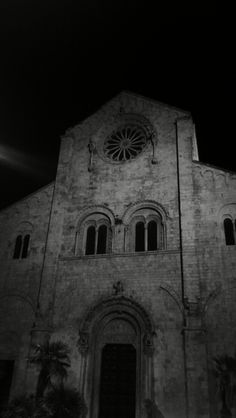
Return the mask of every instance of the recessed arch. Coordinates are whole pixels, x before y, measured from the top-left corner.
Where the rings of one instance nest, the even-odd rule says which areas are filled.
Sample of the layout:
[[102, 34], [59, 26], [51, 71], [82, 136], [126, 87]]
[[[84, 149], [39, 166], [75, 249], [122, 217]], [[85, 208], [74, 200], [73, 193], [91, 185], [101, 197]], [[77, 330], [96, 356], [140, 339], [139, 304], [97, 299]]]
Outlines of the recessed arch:
[[166, 238], [166, 223], [168, 216], [166, 209], [163, 206], [156, 202], [151, 200], [146, 200], [144, 201], [136, 202], [127, 208], [123, 216], [123, 222], [125, 226], [125, 250], [133, 252], [140, 251], [153, 251], [165, 249], [167, 245]]
[[160, 214], [163, 221], [163, 222], [167, 222], [166, 221], [169, 216], [167, 211], [164, 207], [164, 206], [159, 203], [152, 200], [147, 200], [143, 201], [138, 201], [130, 205], [126, 210], [124, 214], [122, 219], [124, 224], [127, 225], [135, 214], [137, 212], [141, 210], [142, 209], [151, 209]]
[[226, 245], [235, 245], [235, 228], [233, 220], [229, 217], [225, 217], [224, 222], [223, 220], [224, 227], [225, 241]]
[[101, 320], [109, 315], [116, 314], [126, 313], [136, 319], [142, 325], [142, 329], [149, 333], [152, 333], [154, 328], [150, 317], [146, 311], [139, 303], [132, 299], [124, 296], [115, 296], [105, 299], [103, 299], [92, 307], [89, 310], [83, 319], [80, 328], [80, 333], [91, 333], [93, 326], [96, 326]]
[[234, 245], [236, 244], [236, 203], [230, 203], [226, 204], [220, 208], [218, 215], [220, 223], [221, 223], [221, 235], [222, 241], [225, 245], [229, 246]]
[[115, 224], [115, 216], [112, 210], [106, 206], [104, 205], [93, 205], [95, 206], [90, 206], [83, 209], [80, 213], [77, 221], [76, 228], [78, 231], [81, 227], [81, 226], [85, 221], [88, 217], [94, 214], [100, 214], [108, 218], [112, 226], [116, 225]]
[[81, 213], [76, 225], [75, 244], [75, 255], [88, 255], [103, 254], [112, 252], [112, 245], [113, 231], [115, 223], [115, 217], [113, 212], [108, 208], [104, 205], [98, 205], [85, 208]]
[[86, 374], [85, 380], [90, 383], [84, 386], [85, 394], [88, 401], [90, 418], [99, 418], [99, 408], [101, 407], [100, 388], [102, 384], [102, 369], [104, 372], [104, 359], [110, 349], [118, 353], [127, 349], [127, 355], [130, 355], [135, 363], [135, 411], [134, 418], [140, 418], [142, 415], [142, 411], [144, 399], [151, 397], [152, 389], [152, 361], [154, 328], [150, 317], [142, 306], [132, 299], [122, 296], [114, 296], [100, 302], [89, 311], [82, 321], [79, 333], [78, 348], [84, 359], [84, 363], [82, 375]]
[[30, 237], [32, 236], [33, 230], [33, 225], [31, 222], [25, 221], [21, 221], [16, 227], [12, 236], [11, 243], [12, 241], [12, 258], [15, 259], [27, 258], [29, 252], [30, 242]]
[[31, 222], [27, 221], [23, 221], [18, 224], [17, 229], [18, 233], [31, 233], [33, 229], [33, 224]]
[[4, 299], [13, 298], [19, 299], [27, 303], [30, 307], [33, 313], [35, 313], [35, 309], [36, 309], [32, 300], [27, 296], [23, 294], [17, 293], [3, 293], [0, 297], [0, 301]]

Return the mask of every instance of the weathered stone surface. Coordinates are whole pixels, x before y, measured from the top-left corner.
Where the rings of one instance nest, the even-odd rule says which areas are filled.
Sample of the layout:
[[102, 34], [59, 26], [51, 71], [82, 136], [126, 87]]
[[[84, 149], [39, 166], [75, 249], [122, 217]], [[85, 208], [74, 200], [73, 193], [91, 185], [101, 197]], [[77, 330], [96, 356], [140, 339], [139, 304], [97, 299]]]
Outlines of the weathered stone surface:
[[[63, 138], [55, 183], [48, 186], [0, 213], [1, 298], [1, 359], [14, 358], [16, 363], [12, 388], [12, 396], [23, 388], [29, 390], [37, 379], [25, 360], [31, 344], [30, 331], [34, 324], [33, 338], [39, 339], [51, 332], [51, 339], [61, 339], [69, 344], [71, 351], [71, 367], [69, 382], [84, 392], [91, 418], [97, 417], [98, 399], [94, 394], [99, 380], [99, 370], [95, 357], [100, 361], [101, 349], [99, 343], [106, 315], [120, 327], [130, 318], [140, 365], [137, 371], [137, 392], [139, 399], [137, 406], [137, 418], [144, 415], [144, 398], [153, 399], [166, 418], [184, 418], [188, 409], [190, 418], [216, 416], [220, 406], [217, 402], [211, 375], [211, 361], [213, 356], [225, 353], [232, 354], [235, 349], [236, 246], [226, 246], [223, 227], [223, 218], [230, 213], [236, 220], [236, 175], [195, 160], [197, 154], [193, 122], [189, 113], [124, 91], [79, 125], [69, 130]], [[121, 164], [110, 161], [103, 156], [103, 142], [107, 134], [118, 126], [124, 115], [137, 115], [148, 120], [155, 134], [155, 144], [150, 140], [143, 152], [136, 158]], [[138, 206], [145, 211], [159, 208], [164, 224], [164, 244], [161, 250], [143, 253], [131, 252], [127, 243], [130, 238], [129, 218]], [[88, 213], [101, 213], [111, 221], [111, 252], [107, 254], [85, 256], [82, 227]], [[12, 260], [18, 225], [26, 222], [31, 226], [30, 250], [27, 259]], [[176, 140], [179, 148], [180, 201], [183, 253], [181, 272]], [[86, 318], [90, 318], [89, 326], [83, 328]], [[153, 331], [147, 330], [148, 317]], [[127, 305], [118, 304], [118, 300], [127, 301]], [[97, 319], [93, 315], [94, 311], [99, 313]]]

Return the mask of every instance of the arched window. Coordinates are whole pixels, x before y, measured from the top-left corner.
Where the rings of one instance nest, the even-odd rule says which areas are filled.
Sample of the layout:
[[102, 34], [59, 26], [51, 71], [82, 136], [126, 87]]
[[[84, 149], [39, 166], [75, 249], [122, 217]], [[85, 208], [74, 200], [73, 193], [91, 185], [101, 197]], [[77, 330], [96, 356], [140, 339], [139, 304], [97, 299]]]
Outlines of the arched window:
[[[100, 219], [97, 221], [95, 215], [94, 217], [95, 219], [88, 220], [84, 228], [82, 224], [82, 233], [84, 236], [83, 241], [84, 239], [84, 247], [83, 254], [87, 255], [105, 254], [110, 252], [111, 248], [111, 228], [109, 224], [106, 219]], [[77, 249], [81, 235], [81, 234], [77, 233]]]
[[157, 219], [155, 220], [151, 219], [153, 220], [138, 221], [135, 226], [135, 252], [144, 251], [156, 251], [160, 247], [159, 243], [161, 242], [161, 238], [158, 233], [160, 229], [159, 227], [158, 229], [159, 220]]
[[224, 218], [224, 227], [225, 239], [226, 245], [235, 245], [235, 238], [234, 225], [231, 219], [230, 218], [226, 218], [225, 220]]
[[27, 234], [23, 237], [22, 235], [18, 235], [15, 242], [15, 246], [14, 250], [13, 259], [26, 258], [27, 258], [28, 254], [29, 243], [30, 239], [30, 235], [28, 234]]
[[33, 227], [31, 223], [27, 221], [24, 221], [19, 224], [18, 224], [15, 234], [16, 232], [16, 237], [14, 245], [13, 259], [23, 259], [27, 258], [29, 254], [29, 250], [30, 238], [32, 234]]
[[123, 217], [123, 222], [125, 226], [124, 251], [139, 252], [158, 251], [166, 248], [166, 222], [167, 214], [164, 208], [159, 204], [153, 201], [146, 201], [144, 202], [138, 202], [130, 206], [126, 211]]
[[30, 235], [28, 234], [26, 235], [25, 236], [23, 242], [22, 256], [20, 257], [25, 258], [26, 258], [28, 254], [28, 249], [29, 245]]
[[157, 237], [157, 222], [153, 220], [152, 220], [148, 223], [147, 232], [147, 248], [148, 251], [153, 251], [157, 250], [158, 246]]
[[21, 254], [22, 242], [22, 235], [18, 235], [16, 238], [13, 257], [15, 259], [19, 259]]
[[105, 225], [100, 225], [98, 229], [97, 238], [97, 254], [105, 254], [107, 251], [107, 226]]
[[115, 216], [111, 210], [104, 206], [98, 206], [94, 207], [89, 207], [84, 210], [80, 216], [76, 229], [75, 242], [75, 255], [79, 256], [88, 255], [98, 255], [111, 253], [112, 249], [112, 234], [113, 228], [115, 224]]
[[14, 368], [14, 360], [6, 360], [0, 359], [0, 385], [1, 389], [0, 404], [0, 408], [4, 407], [7, 403], [9, 399], [9, 397], [12, 381], [13, 374]]
[[97, 227], [93, 225], [89, 226], [87, 230], [85, 255], [102, 254], [108, 253], [107, 252], [107, 226], [102, 224]]
[[145, 251], [145, 231], [144, 222], [140, 221], [136, 223], [135, 230], [135, 251], [137, 252], [141, 251]]
[[90, 255], [95, 254], [95, 247], [96, 233], [95, 226], [89, 226], [87, 230], [86, 244], [86, 248], [85, 253], [86, 255]]

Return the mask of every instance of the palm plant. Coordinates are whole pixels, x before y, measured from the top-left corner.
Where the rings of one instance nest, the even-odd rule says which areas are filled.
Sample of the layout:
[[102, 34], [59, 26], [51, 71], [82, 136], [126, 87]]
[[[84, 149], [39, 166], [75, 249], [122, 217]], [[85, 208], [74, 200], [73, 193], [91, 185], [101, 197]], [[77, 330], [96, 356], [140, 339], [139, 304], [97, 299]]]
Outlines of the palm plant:
[[62, 387], [64, 379], [67, 377], [67, 369], [70, 365], [69, 358], [69, 350], [66, 344], [60, 341], [50, 342], [48, 341], [41, 345], [33, 345], [34, 352], [29, 361], [40, 366], [40, 371], [39, 373], [36, 391], [36, 399], [41, 398], [44, 394], [45, 390], [49, 387], [53, 387], [53, 382], [59, 383]]
[[214, 368], [213, 372], [217, 381], [218, 389], [220, 396], [222, 405], [220, 413], [221, 413], [221, 418], [232, 418], [231, 407], [232, 407], [236, 390], [236, 357], [231, 357], [227, 355], [222, 355], [214, 358]]

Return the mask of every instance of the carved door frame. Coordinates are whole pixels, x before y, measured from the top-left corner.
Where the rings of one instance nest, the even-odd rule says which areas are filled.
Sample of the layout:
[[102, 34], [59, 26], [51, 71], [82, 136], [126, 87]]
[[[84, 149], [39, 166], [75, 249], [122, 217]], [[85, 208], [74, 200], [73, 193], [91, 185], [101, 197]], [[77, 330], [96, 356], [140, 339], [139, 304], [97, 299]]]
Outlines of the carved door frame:
[[[154, 391], [153, 384], [153, 343], [154, 329], [149, 316], [143, 308], [136, 302], [132, 299], [127, 298], [123, 296], [114, 296], [114, 297], [104, 300], [91, 309], [84, 319], [79, 334], [78, 348], [83, 358], [81, 370], [81, 385], [80, 389], [83, 391], [88, 403], [89, 411], [89, 418], [98, 418], [99, 400], [99, 391], [102, 347], [110, 341], [104, 339], [103, 331], [109, 323], [116, 320], [125, 321], [133, 329], [136, 336], [134, 341], [130, 341], [136, 349], [136, 360], [137, 364], [136, 373], [136, 413], [135, 418], [141, 418], [143, 414], [144, 400], [148, 398], [151, 399]], [[127, 335], [124, 338], [124, 342], [128, 342]], [[123, 338], [118, 335], [118, 340]], [[128, 339], [133, 337], [128, 335]]]

